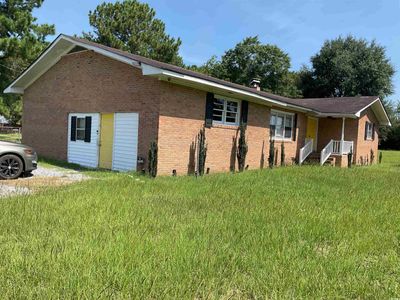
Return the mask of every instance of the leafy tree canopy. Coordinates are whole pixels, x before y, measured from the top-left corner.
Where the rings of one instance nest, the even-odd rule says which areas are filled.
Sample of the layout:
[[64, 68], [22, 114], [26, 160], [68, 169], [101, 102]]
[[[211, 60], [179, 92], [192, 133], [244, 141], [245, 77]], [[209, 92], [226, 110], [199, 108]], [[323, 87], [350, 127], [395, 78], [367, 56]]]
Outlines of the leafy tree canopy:
[[165, 31], [165, 24], [159, 19], [155, 18], [156, 11], [148, 5], [135, 0], [126, 0], [122, 2], [110, 3], [104, 3], [97, 6], [95, 10], [89, 12], [89, 19], [90, 25], [94, 28], [93, 32], [83, 33], [84, 37], [88, 39], [111, 47], [116, 48], [157, 60], [178, 65], [182, 65], [182, 59], [179, 55], [179, 48], [181, 44], [181, 40], [170, 37]]
[[0, 114], [3, 115], [13, 123], [19, 123], [21, 116], [21, 97], [14, 95], [7, 95], [2, 93], [9, 83], [23, 71], [39, 54], [48, 44], [45, 40], [48, 35], [53, 35], [55, 31], [54, 25], [44, 24], [36, 24], [37, 19], [32, 16], [32, 11], [42, 5], [43, 0], [0, 0], [0, 88], [1, 92], [0, 101]]
[[300, 72], [300, 88], [302, 89], [304, 97], [331, 97], [354, 96], [362, 95], [366, 96], [375, 95], [382, 97], [389, 95], [393, 92], [392, 78], [395, 72], [393, 67], [386, 55], [385, 48], [376, 43], [375, 41], [369, 42], [364, 39], [358, 39], [352, 36], [344, 38], [340, 37], [336, 39], [326, 41], [319, 52], [311, 58], [312, 68], [303, 68]]
[[259, 40], [257, 36], [246, 38], [235, 46], [224, 53], [220, 61], [214, 56], [202, 66], [198, 67], [194, 66], [190, 66], [191, 69], [205, 73], [212, 76], [239, 84], [248, 86], [252, 79], [257, 78], [261, 80], [261, 89], [267, 91], [283, 95], [292, 96], [298, 96], [299, 92], [295, 83], [297, 80], [295, 73], [289, 72], [290, 64], [290, 59], [288, 55], [275, 45], [263, 44]]

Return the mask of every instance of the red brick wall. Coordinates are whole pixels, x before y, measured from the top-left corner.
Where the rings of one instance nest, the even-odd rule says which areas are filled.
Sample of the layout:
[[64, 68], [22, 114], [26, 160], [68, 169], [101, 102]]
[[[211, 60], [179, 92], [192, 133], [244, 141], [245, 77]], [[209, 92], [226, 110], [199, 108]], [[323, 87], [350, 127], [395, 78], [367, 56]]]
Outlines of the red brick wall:
[[[158, 139], [159, 151], [159, 174], [170, 174], [174, 168], [181, 176], [193, 170], [193, 152], [190, 145], [196, 141], [196, 135], [204, 124], [206, 92], [161, 81], [141, 75], [141, 70], [105, 57], [90, 51], [83, 51], [65, 56], [54, 66], [26, 90], [24, 97], [23, 118], [23, 142], [36, 148], [40, 155], [65, 160], [67, 156], [67, 117], [69, 112], [139, 112], [139, 148], [138, 155], [147, 159], [147, 153], [150, 142]], [[264, 160], [264, 167], [268, 167], [269, 145], [269, 124], [271, 108], [259, 104], [249, 103], [247, 136], [249, 148], [246, 163], [250, 169], [259, 169]], [[218, 125], [206, 130], [208, 149], [206, 167], [212, 172], [228, 171], [233, 167], [237, 169], [234, 141], [238, 133], [238, 128], [234, 126], [224, 126]], [[345, 139], [356, 141], [356, 158], [368, 156], [372, 148], [377, 154], [378, 137], [373, 141], [364, 141], [364, 124], [367, 119], [375, 120], [373, 113], [369, 112], [359, 120], [346, 120]], [[300, 149], [304, 144], [307, 122], [306, 114], [298, 113], [296, 141], [285, 141], [286, 164], [291, 164], [298, 155]], [[319, 119], [318, 150], [322, 149], [331, 138], [340, 139], [342, 119]], [[279, 165], [281, 142], [276, 142], [277, 160]], [[359, 122], [361, 129], [357, 131]]]
[[[337, 140], [341, 140], [342, 130], [342, 118], [319, 118], [318, 133], [318, 144], [317, 151], [321, 151], [332, 139]], [[358, 119], [352, 119], [346, 118], [345, 123], [345, 141], [354, 141], [355, 145], [354, 148], [356, 149], [357, 138], [358, 130]]]
[[[147, 153], [150, 142], [158, 138], [159, 150], [159, 174], [170, 174], [175, 168], [181, 176], [193, 168], [190, 148], [204, 122], [206, 92], [165, 82], [152, 78], [142, 76], [140, 70], [90, 51], [83, 51], [64, 56], [61, 60], [25, 91], [23, 111], [23, 142], [36, 148], [39, 155], [63, 160], [67, 160], [67, 115], [72, 112], [139, 112], [139, 148], [138, 155], [147, 159]], [[258, 104], [250, 103], [249, 108], [247, 136], [249, 148], [246, 163], [252, 169], [260, 168], [261, 164], [268, 165], [269, 145], [269, 128], [270, 108]], [[208, 153], [206, 165], [212, 172], [229, 171], [233, 166], [237, 170], [237, 162], [233, 142], [239, 132], [236, 126], [214, 126], [206, 130]], [[297, 141], [285, 142], [286, 162], [291, 163], [304, 143], [306, 118], [303, 114], [299, 114], [298, 124]], [[280, 158], [280, 143], [277, 141], [278, 158]]]
[[[191, 148], [192, 143], [196, 143], [196, 136], [204, 124], [206, 99], [206, 93], [195, 90], [185, 91], [185, 99], [182, 103], [182, 97], [170, 97], [160, 102], [159, 141], [159, 174], [171, 174], [173, 169], [180, 175], [188, 174], [194, 170], [195, 155]], [[269, 130], [270, 108], [259, 104], [249, 103], [247, 135], [248, 151], [246, 162], [250, 170], [268, 166], [269, 146]], [[238, 126], [215, 125], [206, 129], [206, 140], [208, 148], [206, 163], [206, 168], [210, 168], [210, 172], [218, 172], [229, 171], [233, 168], [237, 170], [236, 147], [235, 141], [238, 137]], [[305, 122], [306, 118], [304, 114], [298, 114], [298, 121], [297, 140], [285, 142], [285, 158], [287, 164], [291, 164], [296, 157], [300, 148], [304, 145], [305, 131]], [[276, 142], [275, 146], [278, 152], [278, 165], [280, 160], [280, 142]]]
[[[372, 110], [373, 109], [368, 109], [362, 114], [358, 121], [358, 125], [357, 150], [355, 156], [357, 164], [365, 163], [366, 161], [371, 162], [371, 149], [374, 153], [374, 159], [373, 163], [377, 163], [378, 151], [378, 123], [375, 115]], [[365, 124], [367, 121], [375, 124], [374, 139], [372, 140], [365, 140]]]
[[169, 85], [156, 79], [142, 76], [141, 70], [90, 51], [83, 51], [64, 56], [61, 60], [27, 89], [24, 96], [22, 126], [23, 142], [34, 147], [38, 151], [39, 155], [63, 160], [67, 160], [67, 117], [69, 112], [139, 112], [139, 143], [138, 156], [147, 157], [148, 147], [151, 141], [157, 139], [158, 127], [158, 115], [160, 94], [169, 92]]

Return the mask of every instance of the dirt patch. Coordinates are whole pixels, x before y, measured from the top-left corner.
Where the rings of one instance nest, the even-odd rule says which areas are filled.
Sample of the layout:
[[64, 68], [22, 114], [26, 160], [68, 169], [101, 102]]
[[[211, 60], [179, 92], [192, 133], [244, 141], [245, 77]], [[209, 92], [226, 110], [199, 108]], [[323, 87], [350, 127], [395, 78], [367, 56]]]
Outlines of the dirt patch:
[[16, 180], [4, 180], [0, 181], [0, 198], [5, 197], [28, 194], [47, 187], [53, 187], [66, 185], [88, 179], [89, 177], [77, 171], [68, 169], [56, 168], [44, 168], [39, 166], [38, 169], [32, 172], [32, 176], [23, 178], [20, 178]]

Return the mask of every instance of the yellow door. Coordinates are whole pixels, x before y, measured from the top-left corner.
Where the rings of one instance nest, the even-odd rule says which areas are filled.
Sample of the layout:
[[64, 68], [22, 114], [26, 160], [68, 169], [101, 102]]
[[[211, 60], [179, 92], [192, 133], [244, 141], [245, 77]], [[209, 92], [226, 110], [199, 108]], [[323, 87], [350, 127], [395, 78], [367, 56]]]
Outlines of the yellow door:
[[112, 167], [113, 142], [114, 130], [114, 114], [101, 114], [100, 141], [100, 162], [99, 164], [100, 168], [111, 169]]
[[316, 140], [316, 136], [317, 132], [316, 133], [317, 127], [317, 119], [308, 117], [307, 126], [306, 138]]

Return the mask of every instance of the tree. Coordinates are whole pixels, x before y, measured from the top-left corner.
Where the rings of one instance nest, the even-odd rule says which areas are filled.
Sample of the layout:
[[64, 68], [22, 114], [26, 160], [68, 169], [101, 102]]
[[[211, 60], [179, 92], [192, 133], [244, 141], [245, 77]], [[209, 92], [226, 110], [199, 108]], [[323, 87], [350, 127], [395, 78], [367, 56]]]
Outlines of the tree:
[[394, 69], [386, 55], [385, 48], [377, 44], [375, 41], [369, 42], [364, 39], [357, 39], [351, 35], [345, 38], [340, 37], [336, 39], [326, 41], [319, 52], [311, 58], [312, 68], [303, 68], [300, 73], [300, 84], [304, 97], [332, 97], [355, 96], [370, 96], [375, 95], [383, 98], [393, 92], [392, 78], [394, 74]]
[[400, 102], [394, 103], [395, 102], [390, 102], [386, 105], [386, 109], [390, 119], [391, 119], [392, 127], [386, 127], [380, 128], [380, 135], [381, 141], [380, 148], [383, 149], [400, 150]]
[[289, 72], [290, 64], [290, 57], [275, 45], [265, 44], [261, 44], [257, 36], [245, 38], [242, 42], [238, 43], [235, 47], [226, 51], [219, 61], [214, 56], [202, 66], [198, 67], [192, 66], [189, 68], [212, 76], [239, 84], [248, 86], [252, 79], [259, 78], [261, 82], [261, 89], [263, 90], [288, 96], [297, 96], [299, 92], [296, 86], [296, 74]]
[[[42, 5], [43, 0], [0, 0], [0, 88], [2, 92], [12, 80], [20, 74], [43, 50], [47, 46], [46, 37], [55, 33], [54, 25], [44, 24], [40, 25], [36, 23], [37, 19], [32, 16], [32, 11]], [[5, 116], [13, 124], [19, 123], [21, 116], [21, 97], [15, 95], [1, 94], [0, 99], [0, 114]]]
[[179, 55], [180, 39], [174, 39], [165, 33], [165, 24], [159, 19], [155, 18], [156, 11], [148, 5], [135, 0], [126, 0], [122, 2], [110, 3], [104, 3], [97, 6], [95, 10], [89, 12], [89, 23], [94, 28], [94, 32], [83, 33], [84, 37], [90, 40], [115, 48], [121, 49], [136, 54], [157, 60], [178, 65], [182, 65], [182, 59]]

